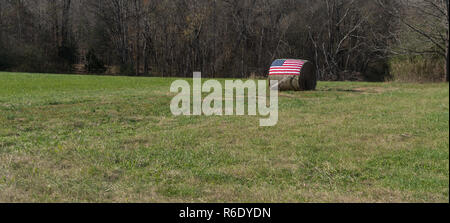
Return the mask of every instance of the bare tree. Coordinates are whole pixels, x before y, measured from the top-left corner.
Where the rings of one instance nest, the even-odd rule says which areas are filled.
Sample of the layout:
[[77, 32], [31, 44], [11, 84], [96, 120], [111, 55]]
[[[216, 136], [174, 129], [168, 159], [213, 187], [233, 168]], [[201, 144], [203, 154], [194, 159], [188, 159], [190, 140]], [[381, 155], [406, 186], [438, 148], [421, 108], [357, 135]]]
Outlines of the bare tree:
[[[443, 28], [448, 22], [448, 1], [439, 0], [399, 0], [403, 2], [411, 2], [410, 11], [404, 10], [392, 1], [380, 0], [389, 11], [371, 1], [358, 0], [136, 0], [1, 0], [0, 5], [0, 36], [4, 61], [13, 61], [6, 69], [47, 72], [71, 72], [75, 69], [84, 72], [80, 67], [89, 72], [104, 72], [131, 75], [189, 76], [193, 70], [200, 70], [211, 77], [247, 77], [251, 75], [266, 75], [269, 64], [276, 58], [302, 58], [314, 62], [324, 80], [354, 80], [349, 74], [367, 75], [376, 63], [387, 64], [387, 48], [392, 43], [393, 29], [399, 19], [417, 29], [423, 29], [412, 17], [414, 9], [431, 18], [435, 15], [436, 19], [427, 21], [442, 21], [442, 15], [446, 15], [447, 21], [438, 26], [428, 26], [434, 34], [429, 37], [439, 44], [429, 49], [448, 54], [448, 29]], [[381, 70], [373, 74], [381, 81], [385, 71]], [[415, 2], [420, 2], [429, 8], [418, 9]], [[425, 42], [434, 43], [424, 37]]]
[[[363, 57], [358, 57], [362, 52], [366, 53], [364, 48], [367, 37], [366, 38], [367, 30], [364, 26], [368, 19], [368, 16], [362, 14], [359, 10], [359, 1], [353, 0], [348, 1], [344, 0], [326, 0], [323, 2], [318, 2], [312, 5], [311, 12], [314, 17], [319, 16], [323, 22], [323, 26], [313, 28], [309, 25], [309, 35], [315, 49], [315, 56], [316, 60], [320, 60], [323, 67], [319, 70], [323, 79], [344, 80], [346, 72], [349, 70], [355, 71], [363, 69], [369, 61], [361, 61], [358, 63], [351, 63], [352, 60], [365, 58]], [[355, 65], [361, 67], [355, 67]]]
[[438, 54], [446, 61], [445, 70], [446, 74], [445, 79], [448, 83], [449, 79], [449, 0], [399, 0], [399, 4], [398, 7], [391, 7], [387, 6], [386, 0], [377, 0], [377, 3], [387, 12], [391, 15], [394, 16], [412, 32], [419, 36], [414, 40], [420, 41], [411, 47], [400, 47], [409, 53], [420, 54]]

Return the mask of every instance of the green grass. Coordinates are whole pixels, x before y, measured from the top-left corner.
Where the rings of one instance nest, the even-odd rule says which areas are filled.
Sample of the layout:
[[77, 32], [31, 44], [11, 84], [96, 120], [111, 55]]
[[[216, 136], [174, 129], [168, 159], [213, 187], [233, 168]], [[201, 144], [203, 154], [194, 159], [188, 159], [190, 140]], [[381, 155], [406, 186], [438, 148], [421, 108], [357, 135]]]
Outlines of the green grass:
[[174, 95], [169, 93], [169, 85], [175, 79], [0, 73], [0, 202], [449, 202], [449, 84], [354, 83], [346, 82], [320, 82], [316, 92], [283, 92], [280, 98], [280, 116], [278, 126], [265, 128], [259, 127], [259, 117], [237, 116], [214, 117], [172, 117], [168, 104]]

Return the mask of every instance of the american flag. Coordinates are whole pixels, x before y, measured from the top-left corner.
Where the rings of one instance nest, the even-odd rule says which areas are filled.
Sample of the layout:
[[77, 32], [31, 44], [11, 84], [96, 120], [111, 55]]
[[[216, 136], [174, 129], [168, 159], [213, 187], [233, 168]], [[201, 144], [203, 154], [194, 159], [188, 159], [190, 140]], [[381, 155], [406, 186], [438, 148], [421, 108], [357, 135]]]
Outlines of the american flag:
[[296, 75], [296, 76], [300, 75], [300, 72], [304, 64], [304, 62], [300, 60], [288, 59], [280, 59], [275, 61], [274, 61], [271, 66], [269, 73], [269, 75]]

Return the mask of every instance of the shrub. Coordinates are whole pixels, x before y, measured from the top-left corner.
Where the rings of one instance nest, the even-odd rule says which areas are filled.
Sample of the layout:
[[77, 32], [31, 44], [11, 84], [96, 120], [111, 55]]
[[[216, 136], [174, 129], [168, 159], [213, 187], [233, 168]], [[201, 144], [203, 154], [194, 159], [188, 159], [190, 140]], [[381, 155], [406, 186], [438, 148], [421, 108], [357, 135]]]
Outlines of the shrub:
[[0, 70], [6, 70], [10, 68], [11, 68], [12, 64], [11, 61], [11, 57], [7, 55], [11, 55], [3, 48], [0, 48]]
[[97, 57], [94, 51], [95, 50], [89, 50], [86, 56], [87, 58], [86, 70], [90, 73], [103, 73], [107, 70], [106, 69], [104, 62]]

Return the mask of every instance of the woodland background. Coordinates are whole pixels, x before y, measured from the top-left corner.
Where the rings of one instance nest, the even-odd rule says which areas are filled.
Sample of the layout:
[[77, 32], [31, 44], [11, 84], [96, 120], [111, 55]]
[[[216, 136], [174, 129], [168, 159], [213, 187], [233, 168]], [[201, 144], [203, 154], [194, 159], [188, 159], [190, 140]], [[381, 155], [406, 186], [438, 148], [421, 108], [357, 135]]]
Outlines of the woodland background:
[[202, 71], [205, 77], [247, 78], [265, 76], [272, 61], [277, 58], [300, 58], [312, 61], [316, 66], [320, 80], [381, 81], [389, 80], [426, 82], [448, 81], [449, 0], [218, 0], [0, 0], [0, 70], [7, 71], [145, 76], [178, 77], [187, 77], [197, 70]]

